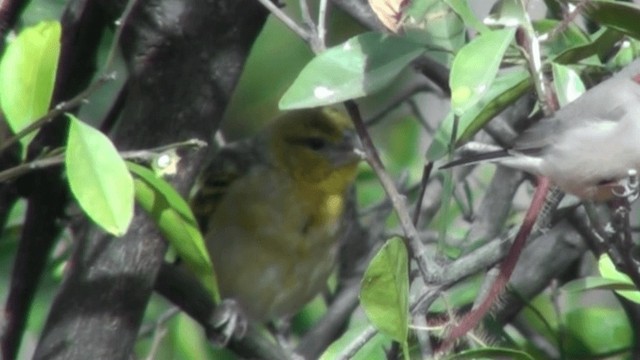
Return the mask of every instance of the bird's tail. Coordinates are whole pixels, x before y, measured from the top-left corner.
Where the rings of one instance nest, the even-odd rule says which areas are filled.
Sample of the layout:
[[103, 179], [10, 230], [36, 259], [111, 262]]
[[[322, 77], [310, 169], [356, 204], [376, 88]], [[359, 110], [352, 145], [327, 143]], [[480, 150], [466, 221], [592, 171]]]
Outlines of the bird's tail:
[[461, 147], [457, 152], [460, 156], [459, 158], [440, 166], [440, 169], [445, 169], [457, 166], [464, 166], [484, 162], [498, 161], [511, 156], [509, 150], [493, 145], [474, 142], [470, 142]]

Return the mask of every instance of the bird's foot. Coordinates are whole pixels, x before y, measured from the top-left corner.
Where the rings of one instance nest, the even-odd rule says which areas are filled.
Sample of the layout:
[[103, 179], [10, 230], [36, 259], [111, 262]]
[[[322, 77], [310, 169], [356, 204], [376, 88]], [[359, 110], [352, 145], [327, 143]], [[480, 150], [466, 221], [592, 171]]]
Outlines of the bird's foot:
[[626, 198], [629, 203], [634, 202], [640, 195], [640, 178], [637, 171], [634, 169], [629, 169], [628, 172], [628, 176], [618, 182], [616, 187], [612, 189], [613, 194], [618, 197], [622, 197]]
[[211, 342], [220, 347], [225, 347], [231, 338], [236, 338], [240, 339], [245, 336], [248, 328], [248, 317], [243, 311], [240, 305], [233, 299], [225, 299], [217, 306], [212, 317], [211, 322], [213, 328], [207, 332], [207, 336]]

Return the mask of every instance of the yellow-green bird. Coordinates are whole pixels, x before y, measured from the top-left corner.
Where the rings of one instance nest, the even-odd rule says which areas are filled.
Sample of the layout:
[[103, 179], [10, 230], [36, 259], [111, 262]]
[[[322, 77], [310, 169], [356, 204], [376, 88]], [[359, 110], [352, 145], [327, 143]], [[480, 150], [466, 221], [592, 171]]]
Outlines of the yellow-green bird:
[[275, 119], [253, 138], [229, 144], [220, 150], [201, 175], [192, 202], [192, 207], [201, 227], [216, 272], [222, 297], [234, 299], [250, 319], [258, 321], [272, 320], [293, 314], [325, 288], [327, 279], [336, 263], [347, 191], [353, 184], [361, 157], [356, 145], [356, 138], [349, 119], [343, 111], [333, 108], [316, 108], [288, 112]]

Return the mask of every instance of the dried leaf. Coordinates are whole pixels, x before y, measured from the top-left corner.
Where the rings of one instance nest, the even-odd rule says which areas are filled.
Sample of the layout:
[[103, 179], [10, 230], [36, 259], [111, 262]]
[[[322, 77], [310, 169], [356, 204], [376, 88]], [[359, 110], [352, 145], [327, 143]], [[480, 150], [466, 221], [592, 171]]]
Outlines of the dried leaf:
[[403, 17], [403, 12], [411, 0], [368, 0], [370, 6], [379, 19], [383, 24], [387, 28], [392, 32], [397, 33], [401, 25]]

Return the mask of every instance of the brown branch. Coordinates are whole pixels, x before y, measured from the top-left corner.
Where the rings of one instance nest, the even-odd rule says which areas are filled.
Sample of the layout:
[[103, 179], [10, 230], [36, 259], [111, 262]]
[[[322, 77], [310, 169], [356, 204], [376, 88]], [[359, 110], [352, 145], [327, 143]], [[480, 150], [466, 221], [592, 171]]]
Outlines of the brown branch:
[[428, 258], [418, 233], [414, 225], [404, 197], [399, 193], [392, 180], [386, 171], [382, 162], [364, 124], [357, 105], [352, 101], [346, 101], [345, 105], [354, 123], [357, 132], [363, 144], [367, 160], [378, 177], [398, 216], [400, 223], [405, 235], [404, 241], [414, 260], [418, 266], [423, 281], [427, 284], [431, 283], [440, 276], [442, 270], [435, 260]]

